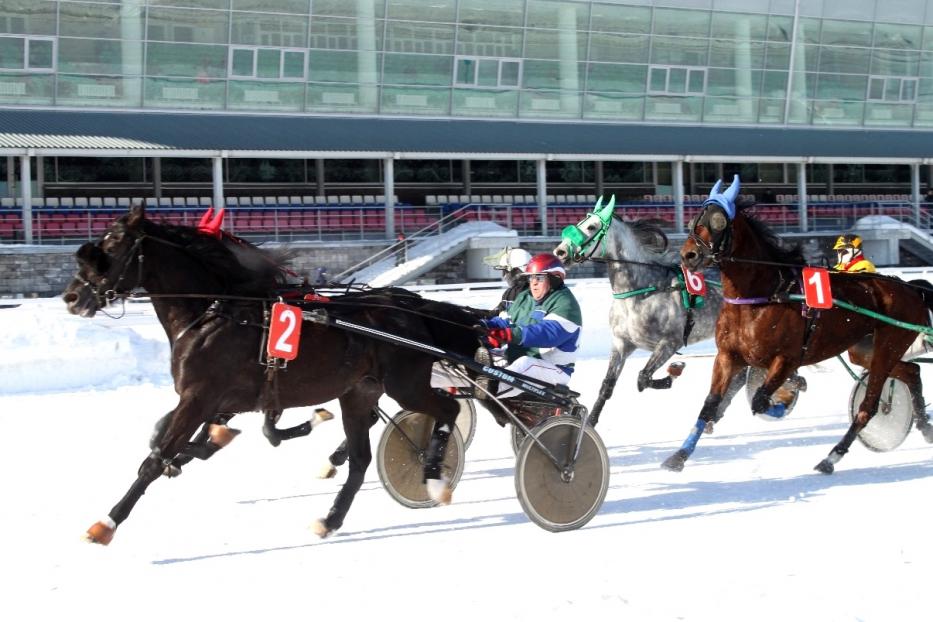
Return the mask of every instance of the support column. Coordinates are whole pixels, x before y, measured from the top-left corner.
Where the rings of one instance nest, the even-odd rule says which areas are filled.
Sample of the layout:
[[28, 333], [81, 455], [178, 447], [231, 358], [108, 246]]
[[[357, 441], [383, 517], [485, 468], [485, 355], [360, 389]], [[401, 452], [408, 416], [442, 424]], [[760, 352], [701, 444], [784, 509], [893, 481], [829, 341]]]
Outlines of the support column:
[[212, 163], [213, 167], [212, 174], [212, 183], [213, 189], [212, 196], [213, 206], [218, 209], [225, 206], [225, 201], [223, 189], [223, 159], [220, 155], [212, 158]]
[[315, 194], [319, 196], [325, 196], [325, 176], [324, 159], [315, 159], [315, 183], [316, 189]]
[[10, 198], [15, 198], [16, 194], [15, 193], [16, 182], [15, 173], [15, 156], [7, 156], [7, 176], [6, 180], [7, 184], [7, 196]]
[[36, 197], [40, 198], [44, 198], [44, 186], [45, 182], [44, 167], [44, 158], [41, 156], [36, 156]]
[[595, 188], [597, 197], [602, 197], [605, 191], [604, 184], [604, 163], [601, 161], [594, 162]]
[[675, 214], [674, 219], [675, 233], [684, 233], [684, 195], [683, 172], [683, 161], [676, 160], [671, 163], [672, 169], [672, 190], [674, 201], [674, 208]]
[[913, 225], [920, 228], [921, 213], [920, 206], [923, 199], [920, 190], [920, 172], [918, 163], [913, 163], [910, 165], [911, 177], [911, 197], [913, 217]]
[[834, 166], [831, 162], [827, 166], [827, 195], [835, 195], [834, 178]]
[[143, 71], [142, 67], [144, 31], [143, 25], [145, 0], [122, 0], [120, 11], [121, 46], [123, 81], [123, 100], [126, 105], [133, 107], [142, 106], [142, 91], [141, 84]]
[[153, 193], [157, 200], [162, 198], [162, 186], [161, 163], [161, 158], [156, 157], [152, 159], [152, 173]]
[[461, 160], [461, 169], [463, 184], [463, 194], [470, 195], [472, 194], [471, 169], [470, 160]]
[[753, 97], [752, 78], [751, 30], [749, 17], [734, 17], [735, 49], [735, 85], [739, 111], [739, 118], [743, 121], [754, 121]]
[[375, 112], [378, 108], [378, 94], [379, 74], [377, 63], [376, 23], [373, 0], [357, 0], [357, 21], [356, 25], [358, 78], [360, 100], [359, 104], [366, 112]]
[[546, 174], [546, 162], [543, 158], [536, 161], [537, 183], [537, 194], [538, 212], [541, 225], [541, 235], [548, 235], [547, 214], [547, 208], [546, 197], [547, 193]]
[[32, 216], [31, 203], [32, 198], [31, 179], [31, 161], [30, 154], [25, 155], [20, 157], [21, 182], [20, 180], [23, 204], [22, 209], [24, 240], [25, 244], [33, 244]]
[[807, 191], [806, 168], [806, 162], [801, 162], [797, 164], [797, 183], [798, 205], [798, 214], [801, 232], [808, 232], [808, 226]]
[[384, 189], [386, 208], [385, 206], [386, 224], [385, 229], [386, 239], [393, 240], [395, 236], [395, 225], [394, 210], [395, 206], [394, 195], [394, 160], [391, 156], [383, 160], [384, 164]]
[[558, 9], [559, 82], [561, 94], [561, 112], [579, 114], [580, 90], [578, 68], [578, 49], [576, 7], [569, 4], [563, 4]]

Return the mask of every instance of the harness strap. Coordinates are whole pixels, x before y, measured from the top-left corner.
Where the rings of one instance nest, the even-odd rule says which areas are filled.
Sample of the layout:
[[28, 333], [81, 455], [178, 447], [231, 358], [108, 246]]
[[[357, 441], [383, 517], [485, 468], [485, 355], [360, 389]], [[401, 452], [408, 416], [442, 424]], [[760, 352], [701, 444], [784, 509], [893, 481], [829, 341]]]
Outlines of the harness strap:
[[623, 300], [629, 298], [639, 295], [643, 294], [652, 293], [660, 291], [660, 287], [655, 286], [646, 287], [621, 293], [613, 293], [612, 296], [615, 299]]

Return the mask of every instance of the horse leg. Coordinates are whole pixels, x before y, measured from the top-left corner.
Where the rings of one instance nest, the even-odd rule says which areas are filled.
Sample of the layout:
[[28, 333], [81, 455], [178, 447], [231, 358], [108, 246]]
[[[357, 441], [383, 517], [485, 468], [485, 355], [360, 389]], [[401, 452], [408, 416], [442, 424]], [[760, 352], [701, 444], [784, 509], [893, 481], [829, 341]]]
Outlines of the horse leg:
[[[129, 515], [150, 484], [163, 474], [163, 470], [171, 463], [204, 420], [194, 415], [199, 412], [211, 411], [198, 402], [197, 398], [185, 398], [184, 394], [177, 407], [170, 413], [172, 417], [163, 423], [159, 441], [139, 467], [136, 479], [125, 494], [111, 510], [105, 518], [92, 525], [85, 534], [84, 539], [89, 542], [105, 545], [110, 543], [117, 528]], [[190, 391], [192, 395], [197, 395], [197, 391]]]
[[309, 420], [293, 427], [282, 429], [277, 428], [276, 425], [281, 416], [283, 411], [280, 409], [264, 410], [265, 417], [262, 430], [264, 435], [273, 447], [277, 447], [283, 440], [288, 440], [309, 435], [314, 427], [323, 422], [333, 419], [333, 414], [325, 408], [316, 408], [313, 417]]
[[832, 474], [835, 466], [848, 451], [858, 434], [867, 424], [876, 413], [885, 382], [899, 362], [901, 357], [913, 341], [916, 334], [893, 326], [884, 325], [875, 327], [872, 343], [872, 351], [869, 372], [869, 376], [864, 398], [860, 405], [856, 416], [843, 437], [823, 460], [813, 468], [824, 474]]
[[589, 422], [593, 427], [597, 424], [602, 410], [606, 402], [610, 399], [612, 395], [619, 376], [629, 355], [634, 351], [635, 347], [627, 342], [623, 342], [623, 347], [621, 351], [614, 348], [610, 355], [608, 367], [597, 398], [589, 415]]
[[314, 521], [311, 526], [312, 531], [321, 538], [326, 537], [341, 527], [352, 503], [364, 480], [365, 473], [372, 459], [369, 432], [371, 425], [371, 414], [383, 392], [383, 385], [373, 377], [366, 377], [355, 387], [339, 398], [349, 461], [349, 470], [346, 482], [338, 493], [330, 510], [325, 518]]
[[679, 345], [670, 341], [661, 341], [657, 345], [648, 360], [645, 366], [638, 374], [637, 386], [639, 393], [646, 388], [659, 389], [667, 389], [671, 388], [674, 376], [670, 375], [661, 379], [653, 379], [654, 374], [674, 353]]
[[713, 432], [715, 423], [721, 420], [725, 411], [731, 403], [735, 396], [745, 385], [747, 381], [747, 374], [742, 372], [747, 368], [743, 367], [740, 371], [736, 372], [729, 384], [725, 394], [716, 409], [716, 412], [713, 418], [707, 422], [703, 432], [708, 434]]
[[[919, 364], [903, 361], [899, 361], [890, 372], [889, 376], [902, 381], [907, 387], [911, 395], [912, 407], [916, 427], [922, 434], [926, 442], [933, 443], [933, 425], [926, 411], [926, 405], [923, 395], [922, 382]], [[865, 368], [869, 368], [871, 364], [872, 352], [871, 347], [858, 344], [848, 351], [851, 362]]]
[[[326, 479], [333, 478], [337, 472], [337, 467], [342, 466], [348, 458], [347, 442], [345, 438], [336, 449], [329, 457], [328, 462], [322, 469], [318, 476], [322, 479]], [[370, 429], [379, 419], [379, 413], [378, 408], [374, 408], [370, 413]]]
[[[218, 451], [227, 445], [239, 434], [239, 430], [227, 426], [228, 422], [236, 413], [226, 413], [217, 415], [209, 421], [204, 423], [199, 431], [191, 441], [187, 443], [178, 455], [164, 466], [163, 473], [166, 477], [176, 477], [181, 474], [182, 466], [195, 459], [206, 460]], [[150, 442], [150, 449], [155, 449], [158, 443]], [[159, 423], [165, 422], [168, 415], [160, 419]]]
[[695, 449], [700, 437], [705, 431], [707, 423], [714, 420], [734, 375], [746, 366], [736, 355], [720, 349], [714, 362], [710, 391], [704, 402], [697, 420], [681, 447], [662, 463], [662, 467], [668, 470], [679, 472], [683, 470], [686, 461]]
[[751, 405], [753, 413], [760, 414], [766, 413], [770, 416], [780, 419], [785, 413], [786, 407], [785, 403], [772, 403], [772, 396], [794, 372], [799, 365], [799, 361], [795, 361], [783, 356], [777, 356], [772, 361], [764, 381], [754, 394]]

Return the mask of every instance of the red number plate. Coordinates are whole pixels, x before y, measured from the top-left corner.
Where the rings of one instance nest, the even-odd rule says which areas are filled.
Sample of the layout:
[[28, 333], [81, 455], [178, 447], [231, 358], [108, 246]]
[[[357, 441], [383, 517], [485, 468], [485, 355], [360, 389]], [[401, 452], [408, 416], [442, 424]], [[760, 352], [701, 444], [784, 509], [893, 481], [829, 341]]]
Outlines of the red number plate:
[[695, 295], [706, 295], [706, 286], [704, 277], [702, 273], [693, 273], [682, 266], [682, 270], [685, 278], [685, 286], [688, 293]]
[[275, 303], [272, 307], [272, 314], [270, 324], [267, 347], [267, 352], [270, 357], [292, 360], [296, 358], [298, 354], [302, 317], [300, 308], [282, 303]]
[[802, 275], [804, 288], [805, 300], [806, 305], [810, 307], [822, 309], [828, 309], [833, 307], [832, 295], [828, 270], [821, 268], [811, 268], [803, 268]]

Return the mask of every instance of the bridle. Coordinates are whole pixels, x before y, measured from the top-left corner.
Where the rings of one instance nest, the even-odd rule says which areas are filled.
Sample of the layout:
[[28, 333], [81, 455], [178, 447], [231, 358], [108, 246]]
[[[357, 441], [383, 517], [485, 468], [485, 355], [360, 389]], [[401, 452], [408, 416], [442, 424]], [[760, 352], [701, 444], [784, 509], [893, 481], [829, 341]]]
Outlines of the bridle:
[[[692, 240], [701, 251], [701, 256], [704, 260], [708, 258], [711, 264], [718, 264], [723, 261], [729, 259], [732, 249], [732, 225], [724, 209], [715, 202], [708, 201], [704, 204], [703, 209], [691, 222], [689, 228], [688, 239]], [[710, 234], [710, 242], [705, 241], [698, 233], [696, 228], [702, 225]], [[711, 221], [717, 216], [721, 217], [726, 225], [720, 228], [714, 227]]]

